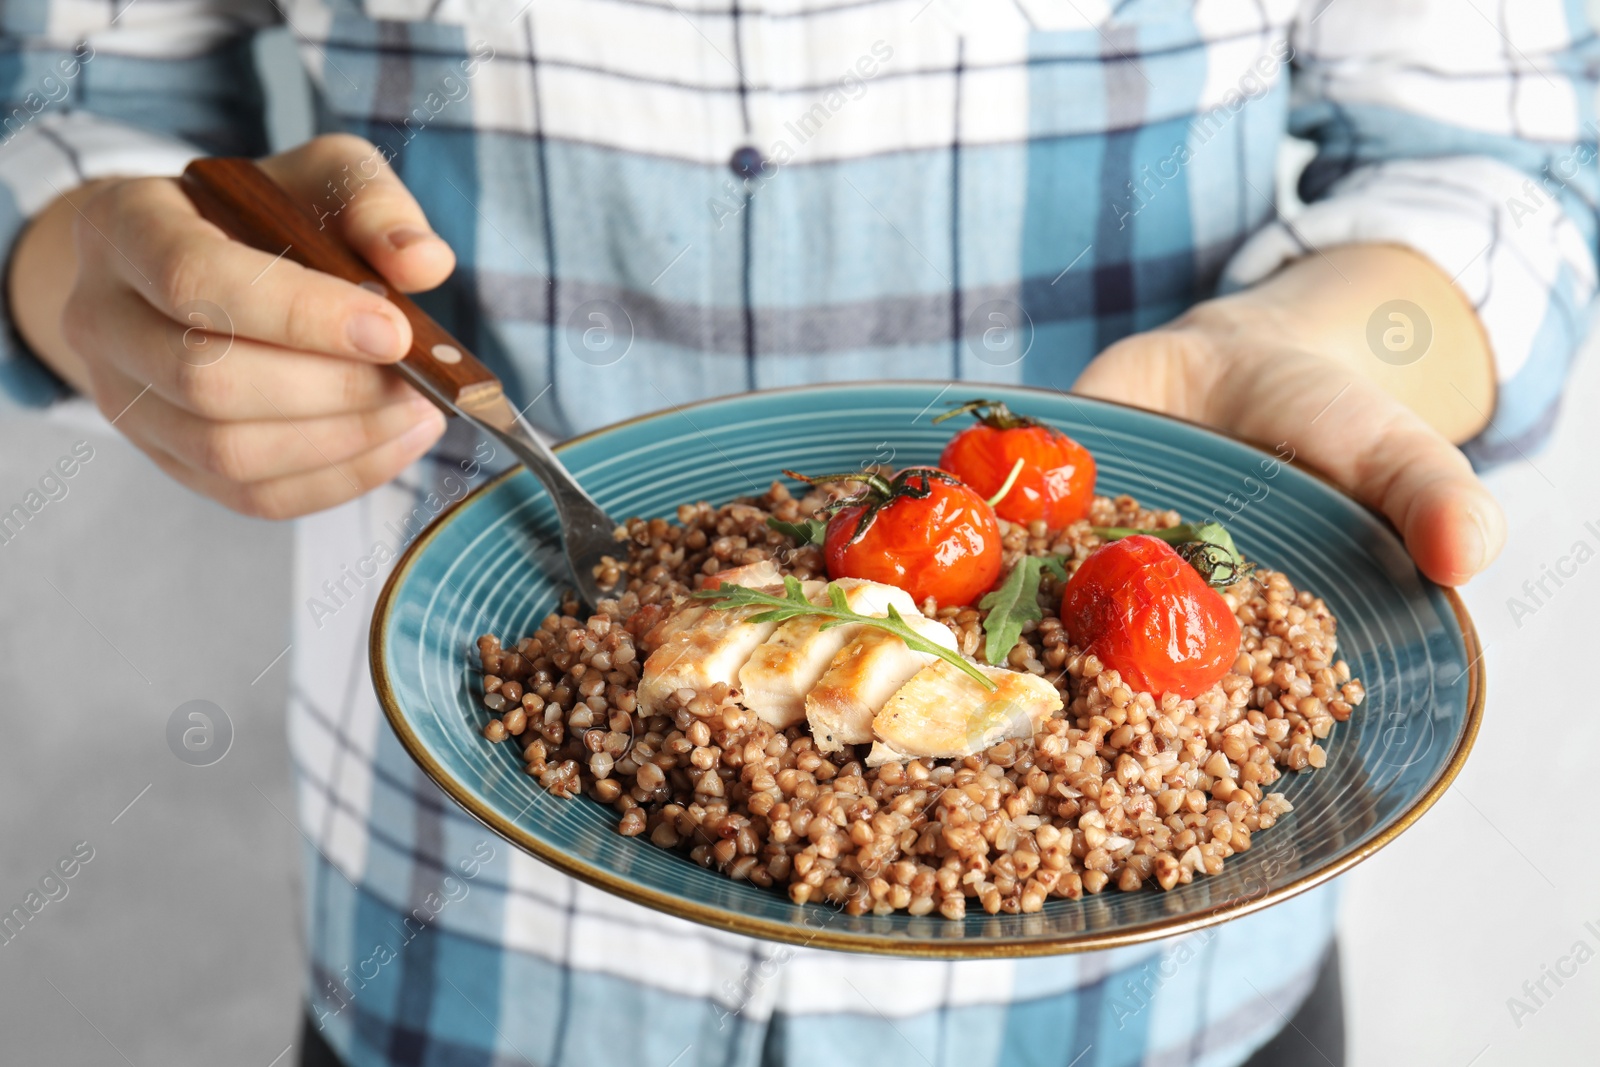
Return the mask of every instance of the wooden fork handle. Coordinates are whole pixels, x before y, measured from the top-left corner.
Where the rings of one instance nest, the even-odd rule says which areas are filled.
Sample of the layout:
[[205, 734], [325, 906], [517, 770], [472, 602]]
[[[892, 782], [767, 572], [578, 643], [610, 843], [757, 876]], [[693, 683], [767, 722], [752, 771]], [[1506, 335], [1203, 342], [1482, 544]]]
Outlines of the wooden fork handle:
[[395, 369], [449, 414], [455, 414], [454, 408], [469, 408], [503, 392], [500, 381], [471, 352], [403, 293], [399, 293], [323, 224], [248, 158], [216, 157], [197, 159], [185, 168], [180, 184], [203, 217], [240, 242], [380, 293], [402, 311], [412, 327], [412, 348]]

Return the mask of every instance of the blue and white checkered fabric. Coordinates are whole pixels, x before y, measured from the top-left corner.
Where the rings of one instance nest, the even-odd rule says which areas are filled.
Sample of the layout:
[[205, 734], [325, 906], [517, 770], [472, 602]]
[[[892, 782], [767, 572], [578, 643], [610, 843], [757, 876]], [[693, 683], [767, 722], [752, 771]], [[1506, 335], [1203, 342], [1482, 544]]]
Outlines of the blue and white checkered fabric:
[[[780, 0], [15, 0], [0, 9], [0, 233], [7, 242], [56, 193], [94, 175], [173, 173], [196, 152], [259, 152], [261, 100], [247, 42], [260, 26], [288, 22], [312, 77], [323, 127], [358, 132], [382, 146], [461, 261], [455, 276], [423, 303], [499, 372], [535, 421], [557, 436], [706, 395], [826, 379], [909, 377], [1067, 385], [1102, 346], [1168, 319], [1222, 287], [1250, 284], [1291, 258], [1351, 241], [1408, 245], [1439, 263], [1476, 307], [1497, 359], [1499, 389], [1491, 427], [1468, 449], [1480, 463], [1531, 450], [1548, 431], [1596, 283], [1596, 32], [1577, 0]], [[397, 484], [299, 524], [298, 599], [340, 585], [339, 611], [298, 614], [290, 727], [307, 855], [305, 926], [314, 968], [307, 996], [331, 1043], [352, 1064], [645, 1064], [1237, 1064], [1281, 1025], [1302, 998], [1333, 929], [1331, 897], [1311, 894], [1205, 935], [1130, 952], [1036, 961], [949, 964], [865, 959], [763, 944], [670, 920], [577, 884], [487, 836], [419, 775], [383, 726], [364, 668], [365, 623], [378, 582], [345, 577], [408, 540], [406, 516], [432, 514], [479, 477], [469, 441], [455, 440]], [[1300, 189], [1309, 206], [1287, 223], [1273, 205], [1276, 163], [1286, 132], [1317, 142]], [[0, 353], [0, 385], [14, 403], [48, 403], [60, 388], [11, 338]]]

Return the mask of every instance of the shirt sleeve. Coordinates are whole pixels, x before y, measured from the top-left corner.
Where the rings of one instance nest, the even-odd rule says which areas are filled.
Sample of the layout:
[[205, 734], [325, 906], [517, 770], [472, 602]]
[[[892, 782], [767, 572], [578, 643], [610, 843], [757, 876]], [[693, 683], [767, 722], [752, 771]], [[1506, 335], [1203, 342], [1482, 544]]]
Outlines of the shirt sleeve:
[[[266, 146], [261, 91], [253, 62], [253, 32], [276, 18], [268, 0], [11, 0], [0, 11], [0, 143], [0, 246], [7, 255], [30, 219], [60, 194], [96, 177], [176, 175], [190, 159], [206, 153], [260, 154]], [[0, 405], [39, 407], [65, 397], [69, 390], [28, 351], [15, 327], [9, 305], [0, 310]]]
[[1584, 338], [1596, 280], [1597, 133], [1596, 31], [1575, 5], [1553, 0], [1426, 0], [1402, 5], [1386, 0], [1314, 0], [1293, 31], [1294, 76], [1290, 129], [1318, 149], [1299, 182], [1306, 208], [1291, 220], [1279, 219], [1251, 237], [1224, 270], [1225, 287], [1247, 286], [1313, 249], [1352, 242], [1400, 244], [1429, 258], [1451, 277], [1476, 310], [1496, 362], [1497, 396], [1487, 429], [1464, 448], [1475, 464], [1485, 466], [1526, 455], [1542, 444], [1552, 427], [1573, 355]]

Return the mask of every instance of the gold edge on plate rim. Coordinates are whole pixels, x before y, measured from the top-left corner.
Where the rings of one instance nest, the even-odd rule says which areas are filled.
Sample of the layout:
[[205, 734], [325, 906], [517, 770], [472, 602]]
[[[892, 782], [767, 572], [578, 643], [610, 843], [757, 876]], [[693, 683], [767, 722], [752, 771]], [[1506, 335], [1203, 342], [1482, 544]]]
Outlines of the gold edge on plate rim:
[[[1481, 725], [1486, 699], [1486, 669], [1479, 635], [1462, 598], [1455, 588], [1440, 587], [1457, 620], [1468, 661], [1467, 719], [1450, 757], [1431, 786], [1383, 832], [1342, 858], [1272, 891], [1219, 905], [1196, 914], [1121, 928], [1114, 933], [1033, 938], [892, 938], [809, 927], [740, 915], [650, 889], [547, 846], [481, 803], [434, 759], [401, 711], [390, 684], [383, 636], [388, 629], [393, 596], [423, 551], [469, 502], [491, 491], [521, 471], [520, 464], [500, 473], [442, 511], [404, 552], [379, 593], [369, 630], [369, 667], [376, 692], [387, 719], [406, 750], [431, 779], [477, 821], [530, 854], [588, 884], [654, 910], [746, 936], [789, 944], [883, 956], [934, 959], [1023, 958], [1107, 950], [1178, 936], [1244, 916], [1289, 899], [1342, 874], [1392, 842], [1426, 813], [1451, 786], [1470, 754]], [[555, 446], [557, 452], [619, 429], [732, 398], [716, 397], [634, 417], [585, 433]], [[1144, 415], [1179, 422], [1268, 456], [1260, 447], [1201, 424], [1128, 405], [1086, 397], [1073, 398], [1088, 403], [1130, 408]], [[763, 394], [827, 391], [846, 386], [922, 386], [923, 382], [882, 380], [766, 389]], [[1301, 468], [1392, 528], [1387, 519], [1354, 499], [1318, 472]], [[1058, 391], [1008, 385], [1005, 389], [1059, 397]]]

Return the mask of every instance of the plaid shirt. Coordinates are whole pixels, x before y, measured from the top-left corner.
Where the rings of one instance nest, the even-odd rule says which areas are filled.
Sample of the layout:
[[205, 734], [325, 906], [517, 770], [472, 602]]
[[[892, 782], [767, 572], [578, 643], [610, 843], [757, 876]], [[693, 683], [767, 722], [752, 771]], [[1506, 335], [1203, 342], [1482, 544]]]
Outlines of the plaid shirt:
[[[1573, 2], [1324, 0], [771, 0], [16, 0], [3, 8], [0, 232], [12, 234], [59, 190], [104, 173], [174, 173], [193, 153], [261, 151], [260, 99], [247, 44], [255, 28], [282, 19], [297, 35], [325, 128], [352, 131], [380, 144], [460, 259], [456, 275], [423, 303], [500, 373], [535, 421], [557, 436], [706, 395], [849, 376], [965, 379], [1066, 386], [1101, 347], [1325, 246], [1354, 241], [1406, 244], [1437, 262], [1475, 305], [1497, 359], [1499, 389], [1491, 426], [1468, 450], [1481, 463], [1532, 449], [1548, 429], [1595, 285], [1595, 34]], [[1332, 895], [1318, 892], [1190, 938], [1100, 955], [953, 964], [872, 959], [764, 944], [670, 919], [578, 884], [487, 835], [419, 774], [384, 725], [365, 671], [365, 625], [380, 578], [365, 577], [502, 458], [458, 432], [396, 484], [298, 524], [291, 737], [304, 851], [310, 1009], [349, 1064], [867, 1064], [1236, 1065], [1280, 1027], [1302, 999], [1333, 930]], [[1318, 144], [1300, 189], [1309, 206], [1287, 223], [1273, 207], [1275, 166], [1286, 131]], [[0, 361], [0, 386], [21, 403], [49, 403], [60, 387], [12, 341]], [[333, 187], [319, 211], [337, 212], [349, 188]]]

